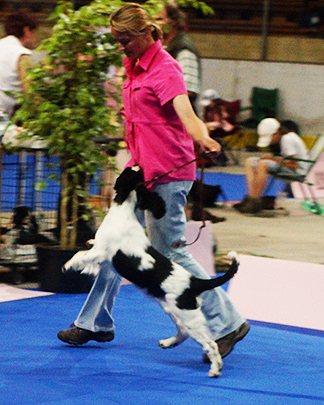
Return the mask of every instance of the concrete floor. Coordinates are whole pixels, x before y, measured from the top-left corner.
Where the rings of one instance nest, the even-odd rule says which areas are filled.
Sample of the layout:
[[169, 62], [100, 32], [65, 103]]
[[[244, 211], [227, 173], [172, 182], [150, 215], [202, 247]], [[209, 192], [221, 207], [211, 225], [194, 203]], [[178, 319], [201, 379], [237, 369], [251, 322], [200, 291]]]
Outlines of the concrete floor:
[[231, 250], [250, 255], [264, 256], [281, 259], [311, 263], [324, 264], [324, 216], [320, 216], [306, 212], [300, 208], [300, 203], [291, 199], [287, 201], [286, 205], [290, 213], [288, 216], [264, 217], [256, 217], [244, 215], [237, 212], [232, 208], [226, 207], [219, 209], [211, 209], [210, 212], [216, 215], [224, 216], [228, 219], [224, 222], [218, 223], [212, 225], [213, 233], [218, 252], [222, 253]]
[[[225, 205], [215, 209], [208, 209], [213, 214], [226, 217], [227, 221], [218, 223], [212, 225], [213, 233], [219, 254], [231, 250], [235, 250], [240, 253], [250, 255], [265, 256], [273, 258], [311, 263], [324, 264], [324, 216], [313, 214], [301, 208], [301, 200], [291, 199], [284, 200], [285, 209], [290, 213], [287, 215], [283, 215], [280, 210], [276, 210], [276, 214], [269, 212], [270, 217], [259, 217], [241, 214], [233, 209], [230, 204]], [[242, 174], [244, 173], [243, 165], [246, 155], [243, 153], [241, 157], [239, 166], [228, 166], [224, 168], [214, 168], [213, 171]]]

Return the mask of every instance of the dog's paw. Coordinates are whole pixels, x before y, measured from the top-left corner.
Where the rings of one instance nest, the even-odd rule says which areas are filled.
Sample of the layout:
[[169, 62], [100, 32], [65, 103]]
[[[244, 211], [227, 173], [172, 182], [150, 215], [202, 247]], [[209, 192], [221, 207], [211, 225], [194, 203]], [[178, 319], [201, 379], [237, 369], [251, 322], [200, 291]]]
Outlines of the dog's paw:
[[95, 239], [90, 239], [86, 242], [86, 246], [89, 248], [93, 247], [95, 243]]
[[173, 348], [181, 344], [182, 343], [189, 337], [187, 333], [181, 332], [179, 331], [176, 335], [170, 338], [162, 340], [159, 341], [159, 346], [164, 349]]
[[177, 341], [173, 338], [168, 338], [170, 339], [160, 340], [159, 343], [159, 347], [161, 347], [163, 349], [167, 349], [176, 347], [178, 345]]
[[211, 370], [210, 369], [208, 373], [209, 377], [216, 378], [220, 376], [221, 374], [221, 372], [219, 371]]
[[209, 376], [213, 378], [216, 378], [220, 376], [222, 371], [223, 363], [222, 359], [219, 353], [216, 356], [215, 360], [212, 362], [211, 367], [208, 373]]
[[161, 340], [159, 342], [159, 346], [164, 349], [174, 348], [182, 343], [186, 340], [188, 336], [184, 334], [184, 335], [179, 336], [177, 335], [167, 339]]
[[73, 270], [69, 264], [69, 261], [67, 262], [63, 265], [61, 269], [62, 273], [65, 273], [70, 271]]
[[63, 265], [61, 269], [62, 273], [66, 273], [75, 271], [75, 269], [69, 266], [67, 266], [65, 265], [67, 264]]

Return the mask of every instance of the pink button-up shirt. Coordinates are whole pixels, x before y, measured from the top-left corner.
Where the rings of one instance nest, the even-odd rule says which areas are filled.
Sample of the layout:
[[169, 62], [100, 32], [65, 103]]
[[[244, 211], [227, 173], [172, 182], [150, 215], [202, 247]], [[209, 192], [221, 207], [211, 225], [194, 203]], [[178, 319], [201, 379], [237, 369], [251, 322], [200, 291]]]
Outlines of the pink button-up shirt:
[[[133, 68], [133, 62], [126, 57], [124, 61], [127, 77], [123, 89], [123, 96], [126, 133], [126, 139], [132, 158], [128, 165], [138, 164], [144, 171], [145, 180], [150, 180], [195, 159], [193, 141], [184, 127], [175, 111], [172, 101], [177, 95], [187, 94], [182, 72], [177, 62], [163, 49], [160, 41], [156, 41], [144, 54], [137, 65]], [[196, 176], [196, 163], [192, 163], [159, 179], [158, 182], [165, 182], [183, 180], [194, 180]]]

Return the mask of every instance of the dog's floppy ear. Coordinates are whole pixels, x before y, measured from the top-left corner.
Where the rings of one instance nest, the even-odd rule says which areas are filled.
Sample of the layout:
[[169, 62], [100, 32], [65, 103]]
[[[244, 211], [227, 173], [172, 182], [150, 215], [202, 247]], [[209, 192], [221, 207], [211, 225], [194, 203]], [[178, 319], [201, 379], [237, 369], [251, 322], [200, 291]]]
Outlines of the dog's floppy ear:
[[144, 181], [143, 171], [137, 166], [133, 167], [127, 167], [120, 175], [117, 179], [114, 186], [116, 193], [114, 200], [116, 203], [121, 204], [126, 200], [132, 190], [135, 190], [136, 186], [140, 183]]
[[144, 185], [139, 185], [136, 187], [137, 199], [137, 203], [136, 208], [143, 210], [147, 210], [151, 211], [153, 215], [156, 219], [160, 219], [164, 216], [166, 212], [166, 208], [165, 203], [161, 196], [159, 196], [156, 192], [148, 190]]

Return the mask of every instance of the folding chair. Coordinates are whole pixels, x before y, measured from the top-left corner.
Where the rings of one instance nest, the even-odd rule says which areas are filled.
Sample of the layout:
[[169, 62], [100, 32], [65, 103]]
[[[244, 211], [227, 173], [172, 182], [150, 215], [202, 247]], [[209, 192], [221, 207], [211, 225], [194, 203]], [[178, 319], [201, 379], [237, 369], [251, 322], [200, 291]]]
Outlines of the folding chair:
[[241, 124], [243, 127], [255, 129], [261, 120], [265, 118], [276, 118], [277, 114], [278, 100], [279, 93], [279, 89], [269, 89], [257, 87], [253, 87], [250, 99], [251, 106], [241, 108], [241, 112], [250, 110], [251, 114], [249, 118], [243, 121]]
[[[295, 173], [290, 174], [284, 173], [277, 173], [271, 174], [272, 179], [270, 181], [266, 191], [268, 191], [276, 179], [281, 180], [288, 183], [297, 182], [301, 190], [304, 200], [303, 207], [309, 210], [314, 213], [319, 214], [324, 214], [324, 209], [318, 202], [316, 198], [315, 194], [312, 189], [313, 183], [309, 182], [307, 178], [310, 172], [316, 163], [324, 149], [324, 133], [318, 135], [314, 143], [309, 152], [309, 159], [301, 159], [289, 157], [285, 158], [288, 160], [292, 160], [300, 162], [308, 162], [309, 166], [306, 173], [302, 175]], [[311, 197], [311, 201], [310, 201], [305, 189], [306, 187]]]

